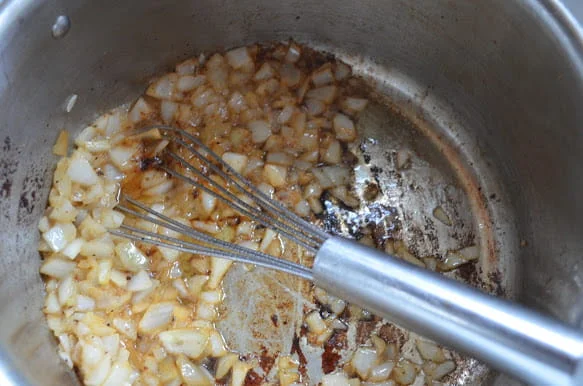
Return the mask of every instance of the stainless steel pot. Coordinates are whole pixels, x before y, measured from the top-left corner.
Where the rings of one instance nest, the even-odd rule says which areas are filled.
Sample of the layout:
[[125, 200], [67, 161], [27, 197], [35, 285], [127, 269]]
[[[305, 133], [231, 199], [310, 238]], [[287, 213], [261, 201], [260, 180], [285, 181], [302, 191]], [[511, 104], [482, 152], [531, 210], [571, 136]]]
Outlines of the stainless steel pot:
[[[43, 298], [39, 267], [36, 224], [44, 208], [55, 160], [50, 151], [59, 129], [77, 130], [97, 113], [130, 100], [141, 91], [147, 78], [184, 56], [260, 41], [294, 39], [334, 53], [354, 65], [357, 72], [369, 78], [425, 139], [432, 143], [447, 167], [440, 168], [459, 182], [485, 254], [473, 275], [486, 289], [499, 292], [580, 327], [583, 320], [583, 236], [583, 206], [580, 199], [583, 188], [583, 41], [583, 6], [576, 0], [561, 3], [554, 0], [495, 0], [487, 2], [442, 0], [332, 1], [191, 1], [64, 1], [6, 0], [0, 3], [0, 218], [0, 384], [73, 385], [76, 378], [61, 364], [41, 310]], [[510, 384], [511, 380], [482, 371], [476, 376], [470, 367], [455, 382]], [[390, 120], [373, 120], [371, 136], [389, 148], [392, 138]], [[79, 94], [77, 106], [68, 114], [63, 106], [70, 94]]]

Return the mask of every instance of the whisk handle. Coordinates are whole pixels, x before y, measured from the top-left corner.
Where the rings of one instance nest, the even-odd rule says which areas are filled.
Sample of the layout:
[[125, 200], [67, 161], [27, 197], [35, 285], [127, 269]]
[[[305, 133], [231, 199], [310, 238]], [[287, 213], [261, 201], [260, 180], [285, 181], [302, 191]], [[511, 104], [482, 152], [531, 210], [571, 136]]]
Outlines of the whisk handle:
[[335, 295], [359, 305], [372, 312], [431, 339], [481, 360], [494, 368], [528, 383], [538, 385], [583, 385], [583, 336], [580, 331], [514, 303], [487, 294], [441, 275], [421, 268], [352, 241], [335, 237], [327, 240], [318, 252], [313, 268], [315, 284]]

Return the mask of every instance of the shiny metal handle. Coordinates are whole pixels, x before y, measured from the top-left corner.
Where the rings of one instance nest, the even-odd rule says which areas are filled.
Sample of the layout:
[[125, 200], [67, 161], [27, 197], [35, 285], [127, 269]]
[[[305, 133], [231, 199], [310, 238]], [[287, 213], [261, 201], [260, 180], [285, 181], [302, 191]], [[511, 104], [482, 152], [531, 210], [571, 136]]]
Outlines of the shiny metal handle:
[[528, 383], [538, 385], [583, 385], [583, 336], [581, 332], [560, 322], [531, 311], [521, 306], [487, 294], [441, 275], [415, 266], [355, 242], [335, 237], [327, 240], [317, 254], [313, 269], [315, 284], [331, 293], [429, 338], [479, 359], [493, 367]]

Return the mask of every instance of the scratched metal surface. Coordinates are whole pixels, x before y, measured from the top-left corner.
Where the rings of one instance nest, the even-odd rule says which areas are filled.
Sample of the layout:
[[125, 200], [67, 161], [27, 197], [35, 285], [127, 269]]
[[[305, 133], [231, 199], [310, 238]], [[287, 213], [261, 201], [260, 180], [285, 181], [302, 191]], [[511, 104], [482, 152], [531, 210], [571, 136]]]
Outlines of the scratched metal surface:
[[[437, 141], [425, 134], [428, 127], [421, 129], [394, 104], [378, 95], [361, 116], [358, 123], [359, 141], [349, 149], [357, 158], [354, 189], [361, 201], [361, 207], [353, 210], [324, 199], [326, 214], [319, 223], [331, 232], [354, 238], [369, 234], [378, 242], [386, 238], [403, 240], [409, 249], [418, 257], [443, 257], [447, 251], [475, 244], [480, 246], [483, 255], [481, 260], [446, 274], [488, 291], [509, 296], [507, 285], [501, 279], [507, 267], [489, 247], [496, 243], [497, 236], [490, 226], [491, 220], [479, 195], [472, 195], [476, 182], [469, 178], [471, 172], [462, 173], [459, 169], [468, 167], [459, 159], [455, 165], [444, 156], [445, 140]], [[300, 370], [312, 386], [319, 382], [323, 374], [343, 365], [359, 345], [363, 344], [373, 332], [400, 346], [402, 356], [415, 362], [422, 363], [414, 347], [415, 335], [387, 321], [375, 317], [359, 321], [347, 318], [348, 331], [335, 333], [330, 344], [319, 347], [308, 344], [301, 321], [305, 310], [317, 309], [310, 284], [287, 275], [263, 269], [248, 270], [240, 264], [229, 272], [224, 283], [226, 297], [222, 320], [219, 326], [231, 348], [258, 359], [258, 366], [253, 370], [262, 382], [276, 383], [273, 365], [279, 355], [301, 355]], [[488, 369], [478, 362], [451, 352], [458, 368], [443, 381], [448, 384], [481, 384], [489, 375]], [[436, 219], [431, 212], [440, 205], [452, 220], [453, 225], [447, 226]], [[408, 154], [409, 161], [401, 169], [397, 167], [397, 152]], [[371, 198], [365, 193], [371, 183], [380, 192]], [[416, 384], [423, 384], [423, 378], [418, 378]], [[368, 79], [369, 83], [378, 89], [378, 85]]]

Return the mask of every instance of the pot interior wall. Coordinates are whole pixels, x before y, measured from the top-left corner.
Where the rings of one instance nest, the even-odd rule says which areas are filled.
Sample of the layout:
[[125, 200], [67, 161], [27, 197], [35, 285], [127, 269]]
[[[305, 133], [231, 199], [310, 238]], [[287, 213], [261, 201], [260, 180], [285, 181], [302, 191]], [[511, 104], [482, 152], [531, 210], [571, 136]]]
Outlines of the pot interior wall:
[[[579, 107], [583, 96], [582, 61], [575, 50], [579, 49], [552, 16], [554, 10], [533, 1], [495, 0], [487, 3], [444, 0], [428, 1], [267, 1], [201, 0], [189, 2], [153, 1], [57, 1], [51, 2], [7, 1], [0, 5], [0, 141], [0, 213], [1, 219], [0, 280], [0, 359], [15, 383], [68, 384], [75, 380], [59, 362], [51, 336], [44, 321], [36, 225], [45, 205], [55, 160], [50, 149], [62, 127], [74, 133], [99, 112], [131, 100], [142, 91], [147, 79], [183, 57], [254, 42], [293, 39], [335, 53], [355, 66], [356, 71], [370, 78], [425, 135], [442, 145], [443, 154], [465, 178], [476, 208], [489, 223], [478, 224], [492, 234], [488, 251], [500, 269], [500, 283], [506, 294], [578, 326], [583, 318], [581, 292], [583, 240], [578, 229], [583, 229], [583, 206], [579, 198], [583, 189], [583, 111]], [[62, 39], [53, 39], [50, 26], [61, 13], [71, 17], [71, 31]], [[66, 115], [63, 103], [71, 93], [80, 95], [76, 107]]]

